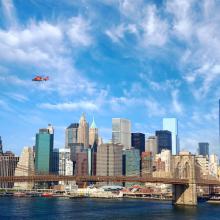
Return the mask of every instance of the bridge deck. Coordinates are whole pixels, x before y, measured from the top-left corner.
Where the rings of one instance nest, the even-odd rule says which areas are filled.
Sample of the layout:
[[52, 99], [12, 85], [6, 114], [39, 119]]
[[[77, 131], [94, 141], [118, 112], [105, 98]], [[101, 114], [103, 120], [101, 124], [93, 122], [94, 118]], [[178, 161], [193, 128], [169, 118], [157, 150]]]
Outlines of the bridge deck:
[[[31, 176], [11, 176], [3, 177], [5, 176], [0, 176], [0, 182], [46, 182], [67, 181], [88, 182], [132, 182], [147, 183], [145, 182], [154, 183], [162, 183], [166, 184], [183, 185], [189, 184], [189, 180], [188, 179], [168, 178], [150, 177], [128, 176], [70, 176], [50, 175], [35, 175]], [[195, 179], [195, 183], [199, 185], [220, 185], [220, 182], [217, 180], [199, 179]]]

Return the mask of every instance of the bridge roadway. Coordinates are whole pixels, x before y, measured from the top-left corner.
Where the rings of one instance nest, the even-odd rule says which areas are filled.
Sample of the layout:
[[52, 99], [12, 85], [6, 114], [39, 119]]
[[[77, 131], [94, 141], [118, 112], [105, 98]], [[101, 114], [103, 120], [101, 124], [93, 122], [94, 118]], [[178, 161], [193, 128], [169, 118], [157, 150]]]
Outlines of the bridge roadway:
[[[71, 176], [51, 175], [34, 175], [30, 176], [0, 176], [0, 182], [46, 182], [67, 181], [88, 182], [134, 182], [147, 183], [145, 182], [154, 183], [160, 183], [178, 185], [188, 185], [189, 183], [189, 179], [169, 178], [152, 177], [126, 176]], [[198, 185], [211, 185], [216, 186], [220, 185], [220, 181], [212, 179], [195, 179], [195, 183]]]

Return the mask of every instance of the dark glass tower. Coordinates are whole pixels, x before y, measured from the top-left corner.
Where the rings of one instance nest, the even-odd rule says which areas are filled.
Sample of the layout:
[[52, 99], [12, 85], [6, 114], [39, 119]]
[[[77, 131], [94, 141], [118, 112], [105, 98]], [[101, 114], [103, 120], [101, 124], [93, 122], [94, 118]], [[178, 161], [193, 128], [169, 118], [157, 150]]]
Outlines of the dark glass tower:
[[157, 136], [158, 140], [158, 153], [161, 153], [162, 149], [167, 149], [171, 151], [172, 153], [172, 133], [170, 131], [164, 130], [158, 130], [160, 131], [156, 131], [155, 134]]
[[52, 172], [52, 168], [53, 164], [52, 162], [53, 158], [53, 147], [54, 135], [53, 128], [50, 126], [47, 127], [49, 128], [41, 129], [40, 128], [39, 133], [36, 134], [36, 149], [35, 164], [35, 168], [37, 173], [47, 174], [51, 172]]
[[209, 143], [199, 143], [198, 146], [199, 144], [198, 153], [199, 155], [208, 156], [209, 156]]
[[3, 153], [3, 148], [1, 136], [0, 137], [0, 155], [4, 154]]
[[141, 153], [145, 151], [145, 134], [141, 133], [132, 133], [131, 136], [132, 147], [134, 147], [134, 148], [139, 150], [140, 152], [140, 156], [141, 154]]

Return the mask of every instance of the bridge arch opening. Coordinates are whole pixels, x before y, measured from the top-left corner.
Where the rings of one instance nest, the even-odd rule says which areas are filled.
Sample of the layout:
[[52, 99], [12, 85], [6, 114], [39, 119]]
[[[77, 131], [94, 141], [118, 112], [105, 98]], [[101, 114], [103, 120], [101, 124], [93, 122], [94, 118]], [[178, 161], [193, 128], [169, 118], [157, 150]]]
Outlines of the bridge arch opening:
[[190, 166], [188, 162], [187, 161], [184, 165], [182, 175], [183, 173], [183, 178], [187, 179], [188, 178], [190, 177]]

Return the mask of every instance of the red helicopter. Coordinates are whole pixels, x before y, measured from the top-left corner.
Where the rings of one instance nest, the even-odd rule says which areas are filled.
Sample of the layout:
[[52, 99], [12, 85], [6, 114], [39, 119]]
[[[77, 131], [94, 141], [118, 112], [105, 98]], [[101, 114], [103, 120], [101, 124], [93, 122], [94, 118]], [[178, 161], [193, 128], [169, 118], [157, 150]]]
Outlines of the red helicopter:
[[48, 81], [49, 79], [48, 75], [47, 77], [37, 76], [33, 78], [32, 81]]

